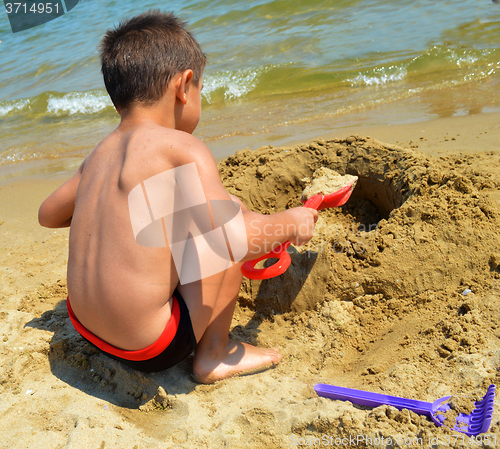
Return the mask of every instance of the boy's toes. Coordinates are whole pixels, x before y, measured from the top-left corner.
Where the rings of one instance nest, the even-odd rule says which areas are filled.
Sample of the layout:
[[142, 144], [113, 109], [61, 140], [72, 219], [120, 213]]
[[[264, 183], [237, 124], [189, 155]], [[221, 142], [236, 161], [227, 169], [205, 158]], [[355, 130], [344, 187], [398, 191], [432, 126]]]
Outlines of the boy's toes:
[[273, 348], [265, 351], [265, 352], [271, 359], [273, 363], [274, 364], [278, 364], [281, 360], [283, 356], [282, 355], [278, 350], [277, 348]]

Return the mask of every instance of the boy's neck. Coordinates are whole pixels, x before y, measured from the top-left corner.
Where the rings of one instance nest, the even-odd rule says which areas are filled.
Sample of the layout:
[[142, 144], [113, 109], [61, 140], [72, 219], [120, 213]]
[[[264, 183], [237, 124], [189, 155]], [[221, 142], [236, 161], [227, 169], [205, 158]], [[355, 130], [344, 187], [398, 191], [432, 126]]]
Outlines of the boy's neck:
[[132, 128], [144, 122], [153, 122], [161, 126], [168, 128], [175, 129], [176, 125], [175, 121], [174, 108], [164, 107], [166, 106], [162, 100], [152, 105], [146, 105], [138, 103], [133, 103], [126, 108], [120, 110], [119, 112], [121, 119], [119, 128], [123, 130]]

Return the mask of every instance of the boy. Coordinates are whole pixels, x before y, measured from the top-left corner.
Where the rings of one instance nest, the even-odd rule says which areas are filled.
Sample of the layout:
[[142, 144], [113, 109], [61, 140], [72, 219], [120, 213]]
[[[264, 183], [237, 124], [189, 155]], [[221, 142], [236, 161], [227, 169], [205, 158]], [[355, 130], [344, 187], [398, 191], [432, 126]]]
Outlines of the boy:
[[[289, 240], [300, 246], [311, 238], [317, 217], [316, 210], [300, 207], [271, 215], [263, 215], [247, 210], [238, 199], [229, 195], [222, 185], [215, 160], [206, 146], [192, 135], [200, 119], [202, 78], [206, 59], [198, 44], [175, 16], [151, 10], [123, 23], [106, 34], [101, 45], [102, 70], [106, 88], [121, 118], [119, 126], [94, 149], [83, 162], [75, 175], [44, 201], [39, 210], [39, 223], [47, 227], [70, 226], [68, 272], [68, 311], [75, 327], [83, 336], [107, 355], [141, 371], [152, 372], [166, 369], [186, 358], [194, 351], [193, 372], [197, 382], [210, 383], [229, 377], [259, 371], [277, 364], [282, 357], [276, 350], [259, 348], [229, 340], [228, 333], [242, 279], [241, 264], [269, 252], [270, 248]], [[169, 244], [145, 246], [137, 242], [130, 209], [130, 191], [157, 175], [188, 166], [195, 169], [205, 197], [208, 203], [223, 201], [237, 204], [245, 223], [240, 233], [247, 250], [242, 258], [225, 270], [191, 282], [182, 282]], [[214, 256], [211, 248], [200, 246], [196, 250], [201, 261]]]

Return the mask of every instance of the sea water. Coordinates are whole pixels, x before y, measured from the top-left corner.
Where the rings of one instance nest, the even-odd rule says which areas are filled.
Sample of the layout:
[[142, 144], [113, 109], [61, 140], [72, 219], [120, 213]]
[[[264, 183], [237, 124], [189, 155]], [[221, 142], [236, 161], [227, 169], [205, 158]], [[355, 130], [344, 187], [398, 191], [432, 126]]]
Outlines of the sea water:
[[241, 149], [313, 139], [341, 127], [356, 129], [359, 125], [404, 123], [439, 117], [500, 110], [500, 5], [488, 0], [252, 0], [176, 0], [167, 2], [156, 0], [82, 0], [70, 12], [50, 22], [21, 32], [12, 33], [5, 9], [0, 4], [0, 179], [46, 173], [67, 173], [77, 168], [81, 161], [103, 137], [117, 126], [119, 118], [105, 90], [100, 71], [98, 47], [103, 34], [122, 20], [150, 9], [172, 11], [186, 21], [208, 57], [202, 96], [203, 114], [195, 134], [209, 146], [217, 159]]

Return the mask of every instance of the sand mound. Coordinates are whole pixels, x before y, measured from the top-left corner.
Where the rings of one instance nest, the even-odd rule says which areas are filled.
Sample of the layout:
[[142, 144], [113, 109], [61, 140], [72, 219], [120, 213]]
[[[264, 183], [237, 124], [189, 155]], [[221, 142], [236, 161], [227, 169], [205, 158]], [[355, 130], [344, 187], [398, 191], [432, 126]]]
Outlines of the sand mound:
[[321, 212], [314, 239], [304, 248], [292, 251], [292, 265], [282, 277], [260, 282], [245, 281], [246, 302], [265, 314], [293, 312], [297, 314], [314, 308], [326, 298], [361, 302], [365, 295], [376, 295], [386, 308], [388, 301], [403, 303], [428, 302], [429, 292], [455, 292], [462, 286], [477, 292], [487, 287], [490, 279], [495, 278], [500, 252], [500, 240], [498, 236], [499, 215], [491, 203], [481, 195], [481, 190], [492, 186], [492, 181], [474, 172], [432, 162], [417, 152], [381, 143], [372, 139], [353, 136], [343, 141], [320, 141], [292, 149], [264, 148], [255, 152], [241, 151], [220, 164], [220, 170], [227, 188], [253, 210], [269, 213], [300, 205], [302, 188], [301, 179], [310, 175], [319, 167], [324, 166], [343, 174], [356, 175], [359, 179], [351, 199], [344, 207]]

